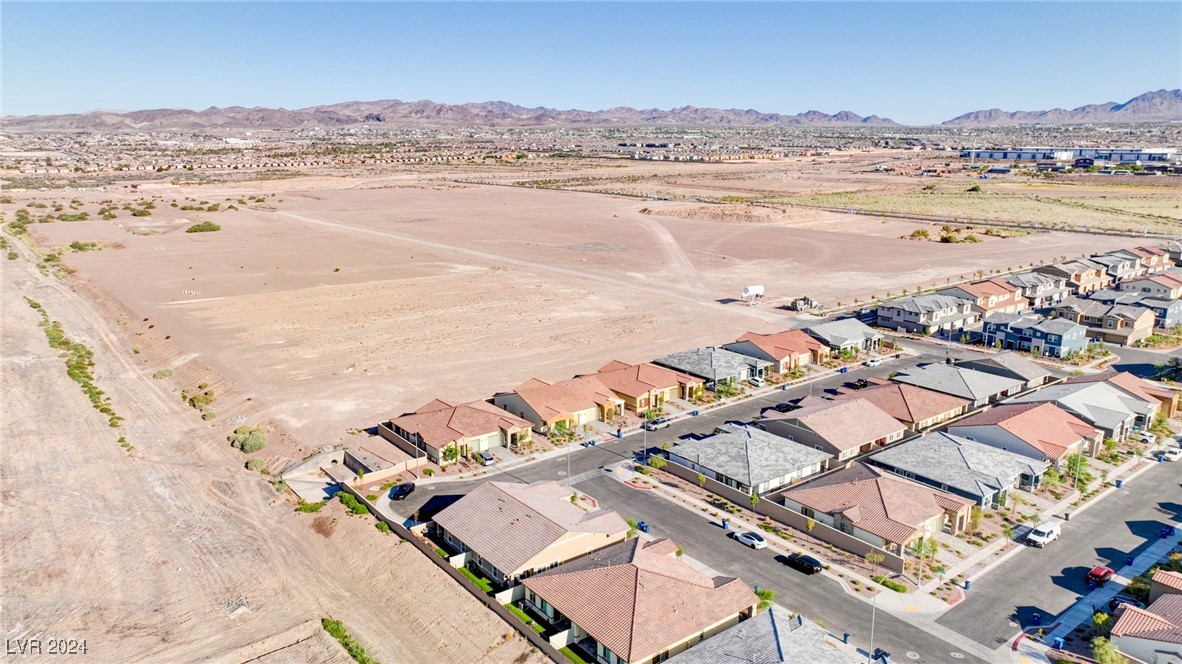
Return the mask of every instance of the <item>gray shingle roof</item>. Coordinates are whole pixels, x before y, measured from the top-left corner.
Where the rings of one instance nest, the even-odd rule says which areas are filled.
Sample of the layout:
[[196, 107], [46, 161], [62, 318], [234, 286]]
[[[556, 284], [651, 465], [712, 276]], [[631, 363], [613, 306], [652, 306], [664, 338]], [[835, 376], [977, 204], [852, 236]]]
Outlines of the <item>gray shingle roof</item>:
[[852, 342], [860, 342], [871, 339], [882, 338], [881, 334], [855, 318], [836, 320], [806, 327], [805, 331], [811, 335], [823, 341], [828, 345], [840, 347]]
[[1040, 322], [1032, 327], [1046, 333], [1051, 334], [1064, 335], [1077, 328], [1087, 329], [1082, 326], [1067, 319], [1061, 318], [1052, 318]]
[[752, 487], [828, 460], [831, 455], [756, 428], [727, 425], [718, 429], [719, 433], [697, 440], [687, 440], [674, 445], [670, 453], [692, 461], [703, 467]]
[[773, 366], [771, 362], [747, 356], [724, 349], [709, 347], [674, 353], [653, 361], [657, 364], [712, 381], [722, 380], [740, 375], [752, 368], [767, 368]]
[[1012, 486], [1022, 474], [1040, 475], [1048, 469], [1049, 464], [957, 436], [940, 432], [925, 435], [871, 456], [869, 461], [911, 472], [918, 476], [975, 496], [983, 497], [991, 495], [998, 490]]
[[1008, 351], [976, 359], [957, 361], [956, 366], [982, 371], [987, 373], [1003, 375], [1030, 381], [1047, 378], [1051, 375], [1046, 369], [1014, 352]]
[[860, 664], [863, 659], [854, 657], [835, 646], [823, 629], [798, 617], [793, 618], [786, 609], [774, 604], [770, 609], [698, 644], [668, 660], [669, 664], [773, 664], [805, 662], [812, 664]]
[[1117, 388], [1100, 382], [1093, 383], [1065, 383], [1048, 387], [1033, 393], [1012, 399], [1012, 403], [1053, 402], [1078, 415], [1086, 421], [1105, 429], [1113, 429], [1135, 414], [1145, 415], [1154, 409], [1154, 405], [1137, 399]]
[[883, 303], [881, 307], [894, 308], [913, 313], [930, 313], [953, 309], [959, 310], [967, 305], [966, 300], [952, 296], [933, 294], [926, 294]]
[[974, 401], [983, 400], [994, 395], [1022, 387], [1024, 381], [991, 374], [962, 367], [942, 364], [926, 364], [896, 375], [893, 380], [961, 397]]

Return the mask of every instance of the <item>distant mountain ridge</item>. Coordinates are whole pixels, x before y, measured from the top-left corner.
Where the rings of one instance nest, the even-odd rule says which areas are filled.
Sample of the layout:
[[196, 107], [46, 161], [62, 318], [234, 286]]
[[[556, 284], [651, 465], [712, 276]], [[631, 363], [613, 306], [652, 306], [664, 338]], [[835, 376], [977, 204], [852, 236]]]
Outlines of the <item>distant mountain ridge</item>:
[[1182, 121], [1182, 89], [1168, 90], [1163, 89], [1145, 93], [1122, 103], [1111, 102], [1087, 105], [1069, 110], [1059, 108], [1041, 111], [1022, 111], [1008, 112], [997, 109], [981, 110], [967, 113], [942, 123], [943, 126], [1004, 126], [1038, 124], [1080, 124], [1161, 122]]
[[[125, 112], [99, 111], [82, 114], [17, 116], [2, 117], [2, 128], [17, 131], [196, 131], [224, 129], [292, 129], [370, 124], [394, 126], [453, 127], [467, 126], [512, 127], [645, 125], [763, 127], [825, 126], [842, 127], [903, 127], [898, 122], [875, 115], [863, 116], [844, 110], [832, 115], [813, 110], [793, 115], [762, 112], [750, 109], [725, 109], [684, 106], [667, 110], [620, 107], [596, 111], [560, 110], [542, 107], [529, 108], [501, 101], [455, 104], [420, 101], [383, 100], [363, 102], [354, 101], [296, 109], [253, 107], [211, 107], [201, 111], [182, 109], [160, 109]], [[1120, 104], [1113, 102], [1083, 106], [1072, 110], [1023, 111], [1009, 112], [996, 109], [973, 111], [944, 122], [942, 126], [963, 127], [1008, 126], [1030, 124], [1134, 123], [1182, 121], [1182, 89], [1150, 91]]]
[[249, 128], [290, 129], [370, 123], [403, 126], [460, 126], [531, 127], [584, 125], [789, 126], [824, 125], [855, 126], [901, 126], [891, 120], [872, 115], [864, 117], [845, 110], [832, 115], [816, 111], [792, 115], [737, 109], [703, 108], [684, 106], [668, 110], [621, 107], [598, 111], [560, 110], [541, 107], [528, 108], [501, 101], [458, 104], [444, 104], [426, 100], [410, 102], [384, 100], [367, 102], [348, 102], [291, 110], [280, 108], [211, 107], [202, 111], [179, 109], [162, 109], [127, 112], [95, 112], [83, 114], [4, 117], [6, 129], [55, 130], [133, 130], [150, 131]]

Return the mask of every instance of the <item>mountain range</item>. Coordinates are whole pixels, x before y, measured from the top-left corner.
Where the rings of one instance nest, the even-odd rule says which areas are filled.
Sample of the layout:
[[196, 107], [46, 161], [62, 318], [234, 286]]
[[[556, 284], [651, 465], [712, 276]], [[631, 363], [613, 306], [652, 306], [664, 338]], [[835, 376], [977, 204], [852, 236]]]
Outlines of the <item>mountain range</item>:
[[[901, 127], [897, 122], [876, 115], [862, 116], [845, 110], [832, 115], [816, 111], [790, 115], [752, 110], [705, 108], [684, 106], [668, 110], [619, 107], [598, 111], [562, 110], [540, 107], [528, 108], [500, 101], [458, 104], [444, 104], [426, 100], [409, 102], [386, 100], [367, 102], [347, 102], [292, 110], [280, 108], [212, 107], [204, 110], [162, 109], [127, 112], [103, 111], [64, 115], [7, 116], [2, 119], [4, 130], [29, 131], [194, 131], [224, 129], [290, 129], [360, 125], [444, 127], [472, 126], [511, 127], [646, 125], [784, 127], [803, 126], [844, 126]], [[1113, 102], [1083, 106], [1072, 110], [1026, 111], [1008, 112], [997, 109], [970, 112], [942, 123], [947, 126], [960, 127], [1044, 124], [1121, 123], [1182, 121], [1182, 90], [1162, 90], [1146, 93], [1121, 104]]]

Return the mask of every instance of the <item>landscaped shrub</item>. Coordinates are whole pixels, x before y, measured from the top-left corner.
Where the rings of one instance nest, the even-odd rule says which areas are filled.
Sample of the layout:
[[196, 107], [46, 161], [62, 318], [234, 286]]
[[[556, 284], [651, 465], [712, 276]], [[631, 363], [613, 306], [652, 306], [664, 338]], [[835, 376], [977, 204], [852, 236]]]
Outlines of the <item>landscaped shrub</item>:
[[907, 589], [905, 585], [899, 582], [889, 579], [884, 576], [876, 576], [873, 581], [898, 593], [905, 593]]
[[368, 510], [366, 506], [358, 501], [353, 495], [342, 491], [339, 495], [341, 503], [354, 514], [359, 515], [367, 514]]
[[267, 465], [265, 460], [261, 458], [253, 458], [247, 461], [246, 466], [248, 470], [259, 472], [265, 470]]
[[313, 503], [309, 503], [301, 499], [295, 511], [306, 513], [313, 513], [317, 512], [327, 504], [327, 501], [322, 501]]
[[389, 525], [383, 521], [378, 521], [375, 526], [380, 532], [387, 534], [391, 533], [391, 529]]

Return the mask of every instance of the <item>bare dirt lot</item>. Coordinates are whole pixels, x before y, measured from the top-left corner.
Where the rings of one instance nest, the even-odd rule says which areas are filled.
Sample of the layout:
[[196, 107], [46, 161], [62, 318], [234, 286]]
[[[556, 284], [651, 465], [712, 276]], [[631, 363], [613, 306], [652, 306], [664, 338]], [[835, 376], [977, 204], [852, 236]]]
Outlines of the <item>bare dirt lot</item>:
[[[373, 519], [349, 516], [335, 503], [314, 514], [300, 514], [258, 474], [241, 468], [245, 457], [227, 446], [222, 436], [201, 423], [165, 383], [145, 376], [115, 332], [80, 295], [19, 260], [4, 263], [2, 300], [3, 442], [0, 452], [0, 568], [4, 589], [1, 609], [7, 639], [86, 639], [89, 662], [188, 662], [193, 661], [348, 662], [346, 652], [320, 629], [320, 617], [339, 618], [376, 658], [384, 662], [537, 662], [526, 642], [409, 545], [376, 531]], [[113, 429], [66, 373], [66, 367], [37, 325], [39, 317], [21, 296], [34, 297], [70, 338], [94, 350], [96, 380], [125, 422]], [[61, 658], [9, 656], [14, 662]], [[116, 442], [122, 436], [133, 447], [129, 452]], [[315, 519], [325, 520], [319, 534], [312, 529]]]

